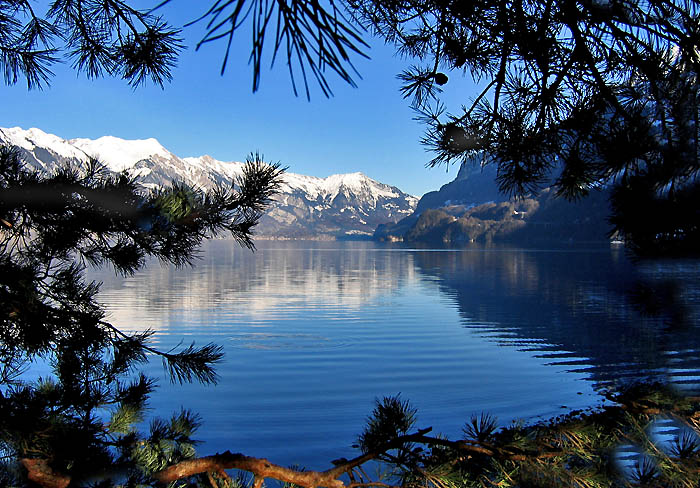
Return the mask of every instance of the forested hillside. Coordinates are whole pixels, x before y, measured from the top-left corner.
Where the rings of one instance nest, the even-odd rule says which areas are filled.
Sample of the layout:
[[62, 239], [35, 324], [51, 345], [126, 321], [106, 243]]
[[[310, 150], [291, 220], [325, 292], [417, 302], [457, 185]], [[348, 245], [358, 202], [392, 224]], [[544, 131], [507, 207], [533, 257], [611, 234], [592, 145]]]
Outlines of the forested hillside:
[[546, 189], [537, 196], [509, 200], [502, 202], [490, 202], [478, 204], [458, 204], [426, 209], [395, 224], [382, 225], [376, 231], [375, 238], [382, 240], [393, 240], [452, 243], [477, 242], [546, 243], [575, 242], [603, 242], [609, 240], [611, 228], [606, 218], [609, 214], [608, 191], [597, 191], [578, 201], [569, 201], [555, 196], [553, 191]]

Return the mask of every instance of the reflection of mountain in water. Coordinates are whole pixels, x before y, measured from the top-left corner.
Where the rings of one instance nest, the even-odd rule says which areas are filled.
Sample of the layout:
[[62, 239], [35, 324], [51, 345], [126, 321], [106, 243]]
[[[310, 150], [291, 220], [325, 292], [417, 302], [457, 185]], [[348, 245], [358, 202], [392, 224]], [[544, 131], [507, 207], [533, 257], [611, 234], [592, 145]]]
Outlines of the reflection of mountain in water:
[[547, 358], [554, 364], [570, 366], [571, 370], [586, 372], [599, 387], [616, 382], [650, 377], [697, 385], [700, 375], [700, 261], [631, 264], [620, 251], [605, 249], [593, 253], [572, 251], [544, 252], [503, 249], [485, 252], [476, 250], [454, 253], [417, 253], [416, 264], [421, 273], [438, 277], [441, 288], [458, 302], [461, 314], [473, 330], [498, 342], [534, 352], [538, 357]]
[[231, 241], [213, 240], [205, 243], [201, 255], [195, 266], [178, 269], [172, 266], [160, 266], [157, 261], [150, 262], [145, 270], [129, 278], [118, 277], [110, 270], [92, 270], [89, 278], [104, 283], [99, 298], [109, 305], [111, 319], [120, 326], [130, 330], [150, 328], [156, 330], [164, 328], [162, 312], [169, 313], [173, 310], [184, 310], [202, 315], [202, 321], [231, 320], [232, 316], [220, 317], [216, 312], [218, 306], [225, 304], [228, 315], [240, 303], [237, 318], [244, 317], [249, 321], [259, 317], [269, 321], [277, 317], [282, 321], [313, 299], [316, 308], [331, 313], [335, 310], [358, 311], [379, 294], [386, 294], [402, 287], [405, 281], [416, 279], [412, 257], [402, 253], [372, 253], [372, 242], [343, 242], [261, 241], [255, 253], [243, 248]]

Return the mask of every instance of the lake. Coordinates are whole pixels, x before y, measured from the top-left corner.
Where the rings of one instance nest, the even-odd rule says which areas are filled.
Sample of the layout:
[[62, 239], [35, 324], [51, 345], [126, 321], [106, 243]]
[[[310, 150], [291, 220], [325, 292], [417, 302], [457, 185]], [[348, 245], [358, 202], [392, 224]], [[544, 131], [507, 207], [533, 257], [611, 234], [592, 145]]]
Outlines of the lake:
[[197, 451], [203, 455], [226, 450], [267, 458], [275, 463], [327, 470], [332, 459], [357, 455], [352, 446], [377, 398], [398, 393], [419, 409], [418, 427], [432, 426], [434, 430], [455, 438], [471, 415], [485, 411], [497, 416], [502, 426], [518, 419], [533, 421], [604, 403], [605, 391], [623, 383], [649, 378], [675, 382], [681, 388], [696, 391], [700, 373], [700, 260], [632, 262], [621, 247], [538, 249], [475, 246], [462, 249], [413, 248], [406, 245], [357, 242], [259, 241], [255, 254], [223, 239], [205, 243], [199, 260], [194, 268], [161, 267], [156, 260], [137, 275], [124, 279], [107, 270], [91, 271], [91, 278], [104, 282], [99, 298], [108, 309], [111, 322], [126, 330], [154, 329], [156, 346], [166, 351], [180, 344], [216, 342], [224, 347], [226, 356], [218, 368], [220, 379], [216, 386], [170, 385], [159, 360], [148, 366], [148, 373], [159, 379], [160, 387], [151, 399], [152, 412], [165, 417], [185, 406], [201, 414], [204, 423], [197, 436], [204, 441]]

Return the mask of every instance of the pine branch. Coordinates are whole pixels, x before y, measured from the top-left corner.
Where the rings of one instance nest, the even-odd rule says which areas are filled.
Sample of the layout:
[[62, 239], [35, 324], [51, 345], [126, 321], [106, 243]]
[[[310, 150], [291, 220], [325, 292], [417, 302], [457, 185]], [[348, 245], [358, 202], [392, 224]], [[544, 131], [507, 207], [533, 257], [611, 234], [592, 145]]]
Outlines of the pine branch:
[[27, 476], [29, 480], [44, 488], [67, 488], [71, 481], [71, 477], [59, 473], [52, 469], [45, 459], [23, 458], [20, 461], [22, 465], [27, 471]]
[[[191, 382], [195, 379], [201, 383], [208, 384], [217, 382], [217, 375], [214, 368], [215, 364], [221, 361], [223, 357], [223, 349], [221, 346], [211, 343], [198, 348], [192, 343], [184, 350], [177, 353], [165, 353], [158, 351], [154, 353], [162, 356], [164, 364], [173, 382], [177, 381], [181, 384], [185, 382]], [[148, 351], [155, 352], [150, 347]]]
[[[168, 372], [172, 381], [182, 383], [196, 380], [205, 384], [216, 383], [217, 377], [214, 366], [223, 359], [223, 350], [221, 346], [211, 343], [198, 348], [192, 343], [184, 350], [176, 353], [163, 351], [146, 345], [143, 341], [137, 341], [138, 345], [142, 349], [162, 358], [164, 366]], [[134, 341], [135, 337], [127, 334], [108, 322], [100, 321], [100, 324], [127, 341]]]
[[427, 428], [410, 435], [402, 436], [386, 444], [376, 451], [359, 456], [351, 460], [338, 460], [336, 466], [326, 471], [300, 471], [277, 465], [267, 460], [230, 452], [184, 461], [153, 474], [153, 478], [162, 483], [170, 483], [197, 474], [228, 469], [237, 469], [252, 472], [256, 480], [268, 478], [308, 488], [324, 487], [331, 488], [343, 488], [348, 485], [337, 479], [342, 475], [349, 472], [354, 468], [380, 456], [383, 452], [413, 441], [431, 430]]

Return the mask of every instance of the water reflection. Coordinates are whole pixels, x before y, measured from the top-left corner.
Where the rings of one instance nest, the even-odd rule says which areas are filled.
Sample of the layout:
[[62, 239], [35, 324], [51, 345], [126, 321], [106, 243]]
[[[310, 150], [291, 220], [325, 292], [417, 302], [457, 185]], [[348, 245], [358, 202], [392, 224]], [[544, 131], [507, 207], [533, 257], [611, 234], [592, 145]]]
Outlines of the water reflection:
[[[158, 330], [168, 326], [170, 320], [162, 321], [162, 314], [175, 310], [201, 311], [206, 314], [215, 314], [217, 309], [226, 308], [229, 312], [238, 304], [245, 308], [239, 311], [249, 319], [285, 320], [285, 316], [298, 310], [313, 307], [324, 309], [341, 308], [346, 311], [359, 311], [377, 296], [401, 289], [407, 283], [417, 279], [412, 255], [364, 252], [370, 243], [343, 243], [341, 253], [336, 243], [320, 242], [260, 242], [255, 252], [240, 248], [230, 241], [214, 240], [206, 243], [194, 267], [161, 267], [157, 261], [150, 262], [145, 270], [131, 277], [122, 277], [107, 269], [91, 270], [90, 278], [103, 283], [101, 299], [108, 305], [112, 321], [127, 329], [136, 330], [148, 327]], [[149, 316], [157, 316], [157, 320], [143, 319]]]
[[[594, 250], [532, 250], [476, 247], [459, 250], [417, 249], [361, 242], [356, 243], [262, 242], [254, 254], [227, 241], [210, 241], [194, 268], [161, 267], [155, 262], [134, 277], [122, 278], [107, 270], [93, 271], [93, 278], [104, 282], [102, 297], [107, 303], [113, 322], [126, 329], [162, 329], [175, 326], [182, 332], [188, 322], [218, 326], [244, 321], [247, 328], [230, 334], [234, 346], [259, 349], [343, 347], [353, 341], [302, 330], [272, 331], [253, 330], [318, 314], [326, 321], [361, 320], [368, 311], [380, 308], [385, 314], [398, 312], [382, 309], [382, 298], [431, 281], [457, 305], [464, 327], [498, 345], [514, 347], [574, 372], [587, 373], [599, 388], [626, 380], [653, 377], [685, 383], [696, 383], [700, 369], [698, 328], [700, 313], [700, 262], [692, 261], [631, 262], [620, 249], [601, 248]], [[430, 317], [408, 319], [430, 321]]]
[[651, 378], [697, 387], [700, 365], [698, 326], [700, 303], [700, 263], [696, 261], [630, 262], [621, 251], [616, 249], [542, 251], [495, 248], [487, 252], [478, 249], [452, 254], [448, 258], [438, 253], [417, 253], [416, 264], [421, 273], [437, 277], [445, 293], [455, 297], [467, 326], [501, 344], [515, 346], [549, 360], [554, 365], [571, 366], [571, 371], [586, 372], [599, 388], [633, 380]]

